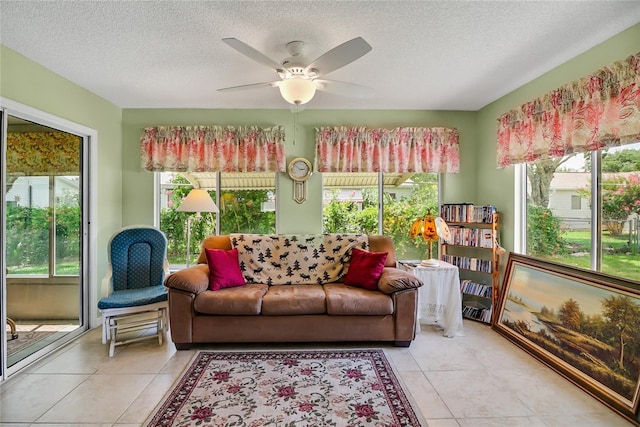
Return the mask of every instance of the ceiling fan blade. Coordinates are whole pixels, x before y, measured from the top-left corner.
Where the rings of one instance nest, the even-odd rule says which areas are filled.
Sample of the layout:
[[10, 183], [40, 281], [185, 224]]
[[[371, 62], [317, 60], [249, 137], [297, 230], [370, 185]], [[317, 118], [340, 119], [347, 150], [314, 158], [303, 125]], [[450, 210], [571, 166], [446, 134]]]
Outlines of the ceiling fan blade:
[[234, 49], [253, 60], [259, 63], [277, 71], [282, 69], [282, 66], [247, 44], [237, 39], [233, 38], [223, 38], [222, 41]]
[[280, 85], [280, 80], [275, 82], [266, 82], [250, 84], [236, 86], [217, 89], [217, 91], [222, 92], [229, 92], [246, 90], [255, 89], [263, 87], [276, 87]]
[[317, 89], [323, 91], [334, 94], [347, 96], [365, 99], [373, 97], [375, 95], [375, 91], [369, 87], [352, 83], [330, 80], [324, 80], [316, 79], [312, 81], [315, 83]]
[[322, 75], [327, 74], [352, 62], [369, 52], [373, 48], [361, 37], [357, 37], [342, 44], [330, 50], [319, 57], [306, 67], [306, 72], [309, 72], [313, 69], [317, 70], [317, 75]]

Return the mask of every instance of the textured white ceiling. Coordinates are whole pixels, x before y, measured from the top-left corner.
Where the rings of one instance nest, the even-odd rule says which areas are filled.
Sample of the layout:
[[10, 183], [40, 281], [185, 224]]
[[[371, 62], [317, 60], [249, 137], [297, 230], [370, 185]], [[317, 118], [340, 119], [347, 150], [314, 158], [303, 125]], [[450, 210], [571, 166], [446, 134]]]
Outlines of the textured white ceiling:
[[246, 92], [218, 93], [217, 88], [276, 80], [277, 76], [269, 69], [245, 57], [222, 42], [223, 37], [238, 38], [279, 63], [288, 55], [284, 45], [294, 39], [309, 43], [308, 57], [314, 59], [330, 49], [354, 37], [362, 36], [374, 49], [355, 62], [325, 76], [329, 79], [357, 83], [375, 88], [375, 98], [364, 100], [318, 92], [307, 109], [421, 109], [476, 110], [480, 108], [640, 21], [640, 1], [298, 1], [0, 1], [0, 43], [123, 108], [288, 108], [277, 89], [268, 87]]

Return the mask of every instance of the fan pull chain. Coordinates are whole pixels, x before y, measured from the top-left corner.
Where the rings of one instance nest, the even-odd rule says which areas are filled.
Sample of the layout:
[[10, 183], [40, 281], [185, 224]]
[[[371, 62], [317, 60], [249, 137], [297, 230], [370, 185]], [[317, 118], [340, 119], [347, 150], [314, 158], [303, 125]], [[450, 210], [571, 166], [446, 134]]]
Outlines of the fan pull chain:
[[295, 105], [293, 115], [294, 113], [294, 136], [293, 143], [294, 147], [296, 145], [297, 133], [297, 121], [298, 109], [298, 105]]

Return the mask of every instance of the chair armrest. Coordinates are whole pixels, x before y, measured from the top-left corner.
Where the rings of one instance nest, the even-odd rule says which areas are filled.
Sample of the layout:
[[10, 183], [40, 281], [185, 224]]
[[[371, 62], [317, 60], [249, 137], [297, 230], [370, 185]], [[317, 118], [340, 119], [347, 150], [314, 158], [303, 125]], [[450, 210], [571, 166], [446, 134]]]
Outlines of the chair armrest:
[[100, 297], [101, 298], [109, 296], [113, 290], [112, 277], [112, 267], [110, 263], [109, 263], [107, 267], [107, 272], [101, 283], [100, 292], [99, 298]]
[[385, 267], [378, 282], [378, 290], [386, 294], [391, 294], [397, 291], [420, 288], [424, 283], [414, 275], [403, 270], [393, 267]]
[[207, 264], [200, 264], [180, 270], [169, 275], [165, 280], [164, 285], [169, 288], [177, 289], [196, 294], [206, 291], [209, 287], [209, 270]]

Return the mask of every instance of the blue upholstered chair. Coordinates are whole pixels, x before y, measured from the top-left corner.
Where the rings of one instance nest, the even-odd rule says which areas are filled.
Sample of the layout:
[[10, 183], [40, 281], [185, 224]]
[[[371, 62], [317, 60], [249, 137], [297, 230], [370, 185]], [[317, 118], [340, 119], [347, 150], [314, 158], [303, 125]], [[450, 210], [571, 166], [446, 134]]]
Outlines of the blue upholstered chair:
[[[160, 345], [166, 332], [168, 323], [168, 295], [163, 283], [168, 270], [168, 263], [166, 258], [167, 240], [163, 232], [156, 228], [145, 226], [125, 227], [113, 235], [108, 244], [108, 272], [102, 283], [103, 292], [110, 294], [99, 301], [98, 307], [102, 312], [103, 321], [102, 328], [102, 344], [110, 343], [109, 356], [113, 357], [115, 346], [157, 337]], [[118, 333], [126, 334], [122, 340], [118, 340]], [[156, 329], [157, 333], [149, 335], [148, 331]]]

